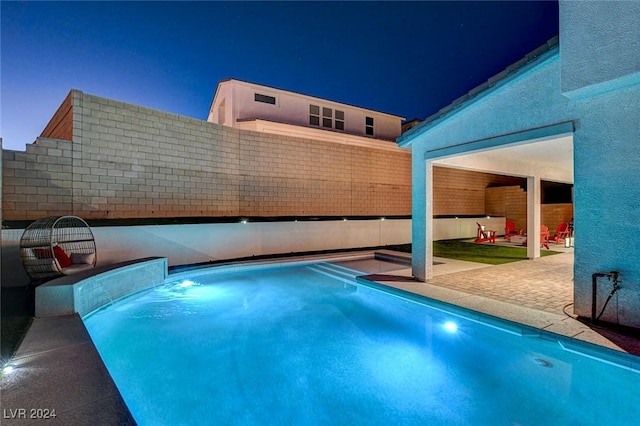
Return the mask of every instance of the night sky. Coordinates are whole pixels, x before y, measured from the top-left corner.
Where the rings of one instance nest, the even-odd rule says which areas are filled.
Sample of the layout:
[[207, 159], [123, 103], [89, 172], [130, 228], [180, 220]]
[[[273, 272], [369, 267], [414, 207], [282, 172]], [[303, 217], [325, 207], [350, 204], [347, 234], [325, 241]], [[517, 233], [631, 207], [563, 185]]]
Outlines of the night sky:
[[159, 2], [11, 2], [1, 1], [1, 130], [4, 148], [22, 150], [38, 136], [71, 88], [108, 98], [205, 120], [218, 82], [230, 77], [412, 118], [425, 118], [558, 34], [558, 5], [556, 1], [484, 2]]

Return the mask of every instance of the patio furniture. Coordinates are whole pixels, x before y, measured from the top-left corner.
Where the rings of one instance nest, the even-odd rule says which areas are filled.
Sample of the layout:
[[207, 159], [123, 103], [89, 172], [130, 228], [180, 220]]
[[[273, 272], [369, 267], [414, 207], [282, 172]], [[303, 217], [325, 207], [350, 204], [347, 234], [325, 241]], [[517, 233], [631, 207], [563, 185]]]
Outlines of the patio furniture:
[[496, 230], [485, 230], [483, 225], [476, 222], [477, 226], [478, 226], [477, 231], [477, 236], [474, 242], [477, 243], [490, 242], [495, 244], [496, 238]]
[[557, 244], [564, 243], [565, 239], [569, 237], [570, 237], [570, 233], [569, 224], [565, 222], [566, 223], [560, 223], [557, 227], [555, 233], [555, 234], [551, 239]]
[[547, 226], [545, 225], [541, 225], [540, 237], [540, 241], [541, 247], [545, 247], [548, 251], [549, 247], [549, 230]]
[[505, 228], [505, 233], [504, 238], [510, 240], [510, 237], [515, 236], [520, 236], [523, 234], [523, 230], [517, 230], [515, 222], [511, 221], [506, 221]]
[[37, 220], [29, 225], [25, 230], [20, 241], [20, 256], [26, 272], [33, 282], [42, 282], [65, 275], [68, 275], [94, 267], [96, 263], [96, 246], [93, 234], [90, 228], [84, 220], [75, 216], [62, 216], [60, 217], [49, 217]]
[[[545, 225], [541, 225], [540, 234], [540, 248], [545, 247], [543, 248], [549, 249], [549, 231], [547, 226]], [[527, 240], [526, 237], [522, 243], [523, 246], [527, 246]]]

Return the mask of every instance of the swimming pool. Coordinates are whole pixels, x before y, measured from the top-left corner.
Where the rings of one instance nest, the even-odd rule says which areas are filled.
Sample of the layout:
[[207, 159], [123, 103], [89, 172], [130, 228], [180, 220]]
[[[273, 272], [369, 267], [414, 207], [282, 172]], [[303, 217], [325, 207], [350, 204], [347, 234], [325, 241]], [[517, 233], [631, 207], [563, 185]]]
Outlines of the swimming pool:
[[640, 376], [637, 363], [605, 351], [598, 360], [598, 353], [549, 338], [497, 320], [482, 321], [472, 315], [467, 319], [447, 312], [443, 306], [430, 307], [354, 283], [353, 276], [359, 273], [335, 265], [313, 265], [205, 274], [174, 281], [115, 303], [84, 318], [89, 333], [138, 424], [511, 424], [527, 425], [552, 424], [629, 424], [630, 419], [640, 418]]

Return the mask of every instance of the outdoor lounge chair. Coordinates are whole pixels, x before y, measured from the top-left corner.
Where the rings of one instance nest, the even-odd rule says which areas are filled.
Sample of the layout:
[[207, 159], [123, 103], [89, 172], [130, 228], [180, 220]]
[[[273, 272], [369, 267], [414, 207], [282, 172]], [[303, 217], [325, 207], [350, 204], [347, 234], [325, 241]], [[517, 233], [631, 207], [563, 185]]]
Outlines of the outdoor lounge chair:
[[555, 234], [551, 239], [557, 244], [564, 243], [565, 239], [569, 237], [570, 235], [569, 224], [565, 222], [559, 224], [556, 229]]
[[506, 221], [505, 232], [504, 239], [508, 239], [513, 236], [518, 236], [523, 234], [523, 231], [516, 228], [516, 226], [515, 222], [511, 221]]
[[494, 230], [485, 230], [483, 226], [476, 222], [478, 227], [477, 230], [477, 238], [473, 241], [477, 243], [490, 242], [494, 244], [495, 244], [496, 238], [496, 231]]
[[541, 225], [540, 241], [541, 247], [545, 247], [548, 251], [549, 249], [549, 230], [547, 226], [545, 225]]
[[43, 218], [32, 222], [24, 231], [20, 241], [20, 256], [27, 275], [31, 278], [32, 283], [41, 282], [93, 268], [96, 264], [96, 246], [94, 237], [90, 227], [83, 219], [75, 216], [60, 216]]
[[[545, 225], [541, 225], [540, 234], [540, 248], [545, 247], [543, 248], [549, 249], [549, 231], [547, 226]], [[522, 246], [527, 246], [527, 240], [523, 240]]]

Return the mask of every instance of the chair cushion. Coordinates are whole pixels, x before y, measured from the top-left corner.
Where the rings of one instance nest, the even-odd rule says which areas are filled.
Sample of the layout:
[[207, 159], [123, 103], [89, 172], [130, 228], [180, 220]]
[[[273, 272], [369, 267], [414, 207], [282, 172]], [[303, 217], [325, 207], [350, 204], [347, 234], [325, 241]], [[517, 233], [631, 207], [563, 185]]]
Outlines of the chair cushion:
[[34, 248], [33, 251], [34, 255], [39, 259], [48, 259], [53, 258], [51, 250], [48, 248]]
[[89, 264], [74, 264], [70, 266], [65, 268], [61, 269], [62, 274], [67, 275], [71, 275], [82, 271], [89, 270], [93, 268], [93, 266]]
[[70, 258], [72, 264], [86, 264], [91, 265], [94, 263], [95, 257], [95, 253], [71, 253]]
[[71, 260], [64, 250], [59, 246], [55, 246], [53, 249], [54, 255], [59, 264], [61, 268], [65, 268], [72, 265], [72, 261]]

